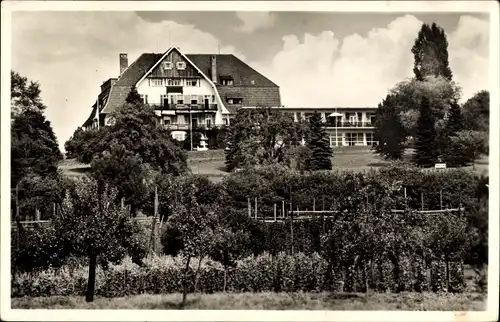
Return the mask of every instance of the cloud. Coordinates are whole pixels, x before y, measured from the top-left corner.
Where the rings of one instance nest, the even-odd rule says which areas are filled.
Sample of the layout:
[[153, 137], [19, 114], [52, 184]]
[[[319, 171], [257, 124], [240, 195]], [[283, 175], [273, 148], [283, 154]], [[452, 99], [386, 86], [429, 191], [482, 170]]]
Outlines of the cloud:
[[275, 17], [272, 13], [268, 12], [237, 12], [236, 14], [237, 18], [241, 21], [241, 24], [235, 28], [235, 30], [246, 33], [250, 33], [257, 30], [261, 29], [265, 29], [269, 28], [273, 26], [275, 22]]
[[[376, 106], [393, 86], [404, 79], [413, 76], [413, 56], [410, 49], [423, 22], [411, 15], [405, 15], [394, 20], [385, 27], [370, 30], [366, 35], [352, 34], [340, 39], [336, 37], [333, 31], [325, 31], [315, 35], [305, 34], [302, 41], [295, 34], [282, 37], [283, 46], [270, 63], [254, 62], [253, 66], [280, 86], [283, 105], [290, 106], [332, 107], [337, 106]], [[463, 87], [464, 99], [470, 97], [475, 91], [488, 88], [488, 22], [464, 15], [460, 20], [456, 29], [449, 33], [449, 53], [450, 65], [454, 74], [454, 79]]]
[[[217, 51], [219, 40], [211, 34], [200, 30], [191, 25], [184, 25], [169, 21], [154, 23], [145, 21], [131, 12], [17, 12], [13, 14], [12, 35], [12, 68], [24, 76], [40, 82], [43, 102], [47, 105], [46, 115], [52, 124], [61, 148], [77, 127], [82, 125], [91, 112], [91, 108], [100, 90], [100, 84], [109, 78], [118, 76], [119, 68], [119, 53], [128, 53], [130, 64], [143, 52], [164, 52], [170, 45], [177, 46], [185, 53], [212, 53]], [[244, 55], [232, 46], [222, 45], [220, 50], [225, 53], [233, 53], [244, 59]]]

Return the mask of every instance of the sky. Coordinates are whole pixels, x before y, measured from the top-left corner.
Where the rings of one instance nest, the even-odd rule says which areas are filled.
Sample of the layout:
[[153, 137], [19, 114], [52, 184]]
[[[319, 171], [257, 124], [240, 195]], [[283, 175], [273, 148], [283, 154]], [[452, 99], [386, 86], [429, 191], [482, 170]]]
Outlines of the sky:
[[43, 12], [13, 12], [12, 17], [12, 69], [41, 84], [42, 98], [47, 107], [45, 114], [52, 124], [61, 149], [77, 127], [82, 125], [88, 116], [104, 81], [111, 77], [117, 77], [119, 70], [119, 53], [128, 53], [129, 65], [143, 52], [164, 52], [171, 46], [179, 47], [185, 54], [212, 53], [234, 54], [280, 86], [282, 105], [298, 107], [376, 106], [397, 83], [413, 75], [413, 57], [411, 47], [422, 24], [435, 22], [444, 29], [447, 35], [450, 66], [456, 82], [462, 87], [462, 102], [481, 89], [488, 89], [489, 24], [488, 16], [475, 13], [393, 13], [277, 12], [225, 12], [93, 11], [47, 11]]

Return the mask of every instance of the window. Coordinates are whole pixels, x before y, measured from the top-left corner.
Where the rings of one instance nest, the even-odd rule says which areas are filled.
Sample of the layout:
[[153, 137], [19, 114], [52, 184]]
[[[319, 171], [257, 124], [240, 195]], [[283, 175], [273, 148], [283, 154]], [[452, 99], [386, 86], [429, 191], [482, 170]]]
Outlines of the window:
[[168, 117], [164, 117], [164, 124], [166, 125], [170, 125], [171, 123], [171, 119]]
[[196, 95], [191, 95], [191, 104], [198, 104], [198, 96]]
[[232, 79], [223, 79], [222, 81], [222, 85], [233, 85], [234, 83]]
[[186, 80], [186, 86], [193, 87], [199, 86], [198, 85], [198, 80], [196, 79], [190, 79]]
[[227, 99], [227, 103], [232, 104], [233, 104], [233, 99]]
[[148, 95], [142, 94], [140, 95], [142, 99], [144, 104], [148, 104]]
[[183, 95], [177, 95], [176, 98], [177, 104], [184, 104], [184, 99]]
[[346, 139], [347, 145], [352, 146], [357, 146], [364, 145], [364, 142], [363, 133], [346, 133]]
[[341, 133], [337, 133], [337, 136], [335, 133], [331, 133], [330, 136], [330, 146], [342, 146], [342, 135]]
[[181, 86], [181, 80], [179, 79], [169, 79], [168, 82], [168, 86]]
[[176, 64], [176, 68], [180, 70], [182, 70], [186, 69], [186, 63], [184, 62], [177, 62]]
[[163, 68], [167, 70], [171, 70], [173, 67], [173, 63], [171, 62], [163, 62]]
[[163, 79], [161, 78], [154, 78], [152, 79], [151, 80], [151, 85], [154, 86], [163, 86]]
[[160, 105], [166, 107], [168, 107], [169, 106], [168, 101], [168, 96], [166, 94], [162, 94], [160, 98]]
[[366, 137], [367, 145], [375, 145], [373, 134], [374, 133], [366, 133]]

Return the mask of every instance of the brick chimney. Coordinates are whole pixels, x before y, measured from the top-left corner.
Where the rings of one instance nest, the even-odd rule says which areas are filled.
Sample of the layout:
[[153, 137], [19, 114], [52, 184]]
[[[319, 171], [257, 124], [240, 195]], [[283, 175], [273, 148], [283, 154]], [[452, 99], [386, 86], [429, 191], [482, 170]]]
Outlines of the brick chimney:
[[128, 55], [125, 53], [120, 53], [119, 57], [120, 71], [120, 76], [122, 75], [125, 70], [128, 66]]
[[216, 58], [216, 57], [217, 56], [213, 55], [211, 57], [211, 79], [213, 83], [217, 83], [217, 72], [216, 67], [217, 69]]

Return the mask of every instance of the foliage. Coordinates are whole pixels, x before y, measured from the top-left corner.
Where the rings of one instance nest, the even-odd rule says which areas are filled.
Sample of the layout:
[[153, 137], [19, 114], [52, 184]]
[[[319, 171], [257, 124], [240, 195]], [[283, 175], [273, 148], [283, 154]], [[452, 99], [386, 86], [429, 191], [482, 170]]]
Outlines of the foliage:
[[470, 130], [486, 132], [489, 135], [489, 124], [490, 96], [488, 91], [483, 90], [478, 92], [472, 97], [467, 100], [462, 107], [463, 113], [465, 119], [466, 129]]
[[[280, 253], [273, 256], [265, 254], [255, 257], [248, 257], [237, 261], [236, 266], [228, 270], [227, 291], [235, 293], [248, 292], [309, 292], [340, 291], [342, 283], [341, 276], [336, 276], [334, 280], [327, 281], [328, 267], [327, 261], [316, 253], [308, 256], [301, 253], [290, 255]], [[151, 294], [163, 294], [178, 293], [182, 288], [185, 266], [185, 259], [181, 257], [162, 257], [146, 258], [141, 267], [126, 259], [120, 265], [111, 265], [107, 271], [98, 268], [96, 278], [96, 295], [103, 297], [122, 297], [146, 293]], [[49, 269], [37, 274], [17, 274], [13, 277], [11, 292], [12, 297], [29, 296], [33, 297], [61, 295], [66, 296], [70, 295], [79, 296], [85, 294], [85, 277], [88, 273], [88, 267], [73, 269], [63, 267], [57, 270]], [[224, 285], [224, 271], [221, 264], [210, 260], [205, 260], [200, 267], [198, 286], [199, 293], [209, 293], [222, 292]], [[383, 276], [378, 274], [379, 264], [374, 269], [374, 277], [378, 280], [384, 279], [387, 285], [392, 285], [392, 271], [384, 266]], [[191, 263], [188, 268], [188, 291], [194, 291], [194, 282], [193, 278], [198, 268], [196, 263]], [[406, 287], [408, 291], [414, 290], [409, 279], [405, 279]], [[362, 278], [358, 275], [354, 280], [356, 285], [362, 284]], [[443, 273], [443, 269], [437, 264], [435, 274]], [[351, 291], [358, 292], [364, 290], [359, 285]]]
[[131, 86], [130, 90], [126, 98], [125, 102], [128, 104], [137, 105], [141, 105], [143, 104], [143, 100], [138, 92], [136, 87], [135, 86]]
[[50, 123], [40, 111], [31, 109], [27, 109], [16, 116], [13, 120], [11, 128], [11, 185], [14, 187], [23, 177], [29, 173], [33, 173], [42, 176], [55, 175], [57, 172], [58, 161], [62, 160], [62, 155], [58, 147], [57, 140], [55, 136]]
[[132, 205], [132, 214], [135, 214], [137, 209], [140, 209], [149, 195], [149, 190], [144, 179], [146, 175], [146, 168], [141, 163], [139, 158], [135, 156], [122, 145], [115, 145], [106, 150], [101, 157], [94, 158], [91, 164], [92, 169], [91, 176], [97, 180], [102, 185], [108, 184], [117, 188], [118, 192], [117, 198], [121, 200], [123, 197], [125, 205]]
[[465, 166], [475, 162], [475, 160], [488, 153], [488, 140], [487, 136], [484, 132], [472, 131], [466, 131], [457, 132], [449, 138], [450, 140], [449, 146], [446, 155], [446, 159], [450, 161], [451, 166]]
[[376, 113], [375, 123], [374, 140], [379, 142], [374, 147], [375, 151], [386, 159], [396, 160], [401, 159], [405, 149], [404, 144], [406, 140], [406, 131], [401, 121], [399, 114], [398, 107], [395, 103], [395, 97], [389, 94], [378, 106]]
[[240, 110], [229, 126], [227, 131], [226, 164], [226, 168], [231, 171], [237, 168], [259, 165], [277, 163], [289, 165], [290, 163], [288, 150], [294, 146], [298, 145], [301, 139], [297, 124], [293, 120], [291, 116], [269, 108], [259, 108], [252, 110], [244, 109]]
[[416, 144], [416, 154], [414, 160], [416, 164], [422, 167], [429, 167], [434, 165], [437, 161], [439, 152], [437, 149], [437, 137], [434, 118], [431, 111], [428, 100], [424, 98], [421, 104], [420, 113], [417, 126], [417, 132], [415, 146]]
[[106, 149], [110, 144], [107, 139], [108, 137], [109, 127], [102, 127], [98, 129], [90, 129], [84, 130], [79, 127], [75, 131], [71, 138], [65, 143], [65, 149], [67, 153], [67, 158], [74, 157], [79, 163], [90, 164], [94, 157], [99, 157]]
[[[192, 133], [193, 140], [192, 143], [192, 147], [193, 149], [199, 146], [200, 146], [201, 139], [202, 137], [202, 133], [200, 132], [196, 132], [196, 131]], [[192, 150], [191, 147], [191, 135], [190, 131], [188, 131], [186, 136], [183, 142], [182, 141], [182, 146], [184, 150], [188, 150], [188, 151]]]
[[411, 51], [414, 55], [414, 73], [417, 80], [422, 81], [427, 76], [441, 76], [451, 82], [452, 77], [452, 73], [449, 66], [448, 55], [448, 41], [444, 30], [435, 23], [429, 25], [424, 23], [419, 32]]
[[73, 245], [75, 252], [89, 257], [89, 276], [86, 300], [93, 301], [95, 282], [95, 274], [98, 256], [113, 250], [126, 248], [129, 242], [129, 238], [137, 232], [132, 221], [126, 212], [119, 208], [116, 189], [105, 186], [100, 186], [96, 180], [85, 177], [76, 181], [75, 188], [68, 193], [62, 204], [57, 216], [53, 219], [53, 224], [58, 236], [59, 241]]
[[14, 120], [20, 113], [31, 111], [42, 113], [46, 108], [41, 99], [41, 94], [40, 83], [33, 81], [29, 81], [27, 77], [24, 77], [11, 69], [11, 116]]
[[306, 145], [311, 151], [311, 159], [308, 163], [310, 170], [332, 170], [332, 161], [331, 163], [332, 151], [330, 145], [328, 136], [324, 129], [320, 114], [316, 112], [310, 117], [309, 122], [309, 136]]

